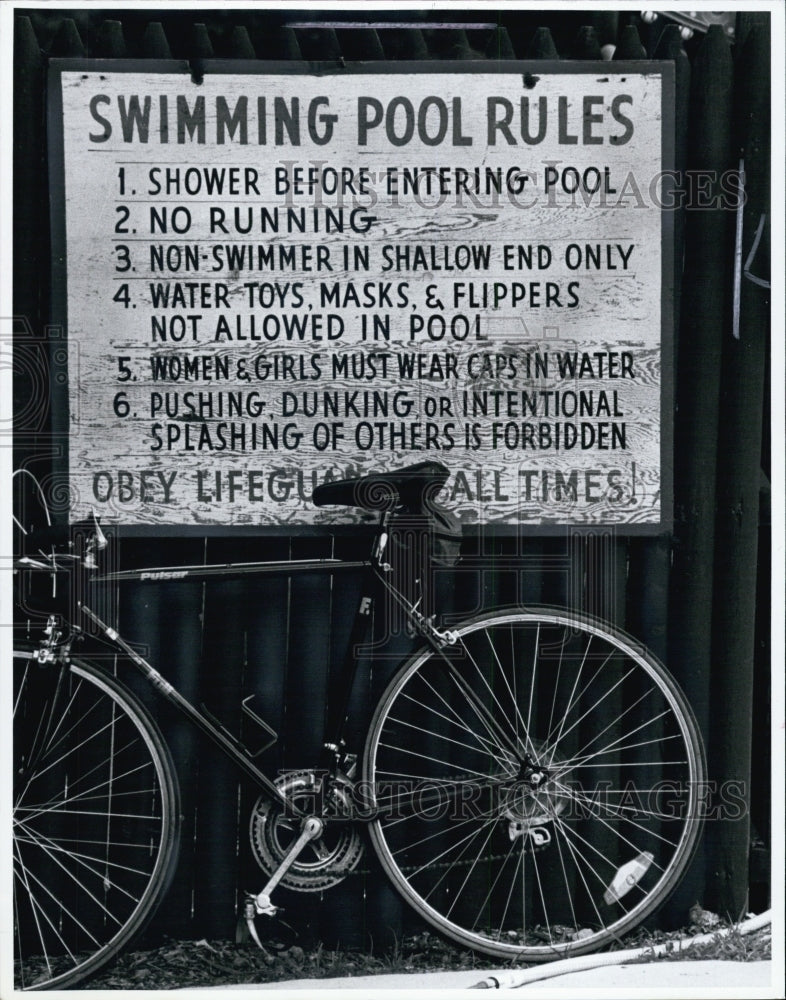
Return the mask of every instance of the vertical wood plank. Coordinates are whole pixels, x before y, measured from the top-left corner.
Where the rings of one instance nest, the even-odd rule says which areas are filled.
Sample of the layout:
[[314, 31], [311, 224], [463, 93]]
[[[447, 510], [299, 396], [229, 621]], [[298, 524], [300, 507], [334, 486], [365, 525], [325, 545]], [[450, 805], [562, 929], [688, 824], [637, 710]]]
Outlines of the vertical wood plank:
[[[681, 327], [675, 424], [675, 520], [669, 620], [669, 663], [694, 710], [706, 744], [709, 736], [710, 708], [715, 486], [717, 433], [720, 396], [721, 343], [729, 328], [731, 237], [733, 219], [728, 211], [687, 211], [685, 233], [685, 271], [682, 289]], [[692, 66], [690, 110], [691, 125], [687, 161], [689, 169], [711, 171], [718, 177], [731, 166], [732, 65], [728, 42], [721, 28], [712, 28], [703, 41]], [[675, 894], [671, 906], [685, 909], [704, 894], [704, 846], [702, 842], [690, 872]]]
[[494, 60], [508, 60], [515, 59], [516, 55], [507, 28], [502, 25], [498, 25], [492, 32], [486, 47], [486, 58]]
[[[675, 25], [669, 25], [663, 33], [655, 54], [655, 58], [673, 61], [675, 69], [675, 143], [674, 168], [679, 178], [683, 178], [687, 160], [688, 134], [690, 125], [690, 85], [691, 73], [689, 60], [683, 46], [679, 28]], [[683, 260], [686, 214], [684, 204], [679, 204], [673, 211], [674, 229], [674, 254], [673, 303], [675, 332], [673, 361], [676, 366], [679, 353], [679, 326], [683, 276]], [[684, 195], [684, 181], [677, 181], [675, 194]], [[675, 372], [680, 376], [675, 366]]]
[[[31, 329], [39, 329], [42, 322], [41, 298], [44, 283], [38, 280], [46, 262], [42, 259], [40, 235], [48, 229], [42, 214], [47, 199], [43, 198], [44, 178], [42, 170], [43, 124], [43, 65], [40, 48], [29, 17], [17, 16], [14, 25], [14, 137], [13, 213], [18, 222], [13, 231], [14, 291], [14, 313], [25, 318]], [[24, 401], [20, 398], [20, 406], [15, 412], [24, 407]], [[29, 390], [29, 386], [19, 386], [20, 390]]]
[[387, 59], [419, 60], [428, 58], [428, 51], [422, 31], [418, 28], [403, 28], [401, 29], [386, 29], [380, 32], [380, 37]]
[[[253, 695], [252, 709], [279, 735], [279, 741], [256, 759], [258, 764], [268, 776], [275, 779], [282, 765], [282, 746], [280, 742], [286, 713], [286, 691], [288, 670], [289, 580], [282, 576], [246, 578], [244, 627], [246, 651], [241, 684], [243, 696]], [[239, 844], [238, 905], [246, 891], [259, 892], [266, 880], [266, 874], [260, 867], [252, 851], [249, 838], [249, 819], [261, 791], [248, 782], [241, 785], [240, 819], [238, 833]], [[290, 541], [286, 537], [256, 540], [244, 558], [281, 561], [290, 557]], [[268, 739], [251, 720], [243, 720], [240, 731], [241, 737], [255, 753]]]
[[143, 57], [154, 59], [170, 59], [172, 56], [168, 40], [161, 22], [150, 22], [146, 27], [142, 38], [141, 49]]
[[[237, 852], [239, 775], [229, 760], [204, 743], [200, 748], [199, 784], [196, 793], [196, 814], [194, 906], [195, 924], [207, 937], [221, 937], [232, 927], [235, 917], [234, 892], [237, 880]], [[209, 581], [205, 588], [202, 654], [200, 658], [200, 701], [236, 737], [242, 732], [240, 715], [244, 658], [247, 590], [242, 580]], [[208, 548], [208, 558], [217, 560], [231, 558], [225, 547], [212, 543], [216, 548]]]
[[[671, 564], [672, 536], [663, 534], [654, 538], [634, 538], [629, 541], [629, 572], [627, 588], [627, 629], [668, 666], [668, 634], [669, 580]], [[669, 25], [663, 33], [656, 53], [657, 58], [672, 60], [675, 65], [675, 169], [679, 177], [684, 177], [689, 117], [690, 68], [677, 25]], [[674, 263], [672, 291], [674, 335], [672, 357], [663, 359], [674, 366], [675, 380], [681, 378], [677, 359], [678, 354], [685, 211], [681, 207], [674, 210]], [[627, 25], [625, 45], [619, 46], [614, 58], [643, 58], [647, 55], [640, 43], [636, 25]], [[680, 926], [684, 923], [685, 903], [682, 898], [666, 904], [662, 918], [671, 926]], [[684, 189], [679, 180], [675, 185], [678, 192]]]
[[[722, 406], [720, 414], [715, 562], [715, 608], [713, 634], [712, 713], [724, 717], [724, 725], [714, 726], [710, 736], [710, 776], [723, 789], [729, 781], [744, 789], [746, 815], [712, 823], [709, 896], [711, 907], [734, 918], [747, 910], [754, 655], [756, 608], [762, 411], [769, 321], [769, 289], [742, 277], [739, 340], [726, 331], [723, 345]], [[743, 218], [743, 263], [749, 257], [758, 229], [769, 211], [769, 53], [768, 15], [764, 14], [750, 28], [735, 67], [737, 140], [745, 163], [746, 201]], [[769, 280], [769, 250], [766, 228], [750, 272]]]
[[[122, 584], [117, 629], [190, 701], [198, 703], [200, 696], [201, 619], [203, 600], [201, 584], [163, 583]], [[197, 794], [200, 761], [199, 742], [195, 730], [173, 709], [160, 700], [143, 678], [130, 668], [125, 668], [123, 678], [149, 706], [164, 733], [177, 771], [181, 793], [182, 832], [178, 867], [165, 903], [151, 925], [149, 938], [163, 932], [173, 936], [189, 936], [193, 933], [192, 914], [192, 890], [194, 879], [194, 848], [197, 825]], [[131, 539], [121, 543], [121, 556], [124, 565], [155, 565], [161, 558], [161, 543], [156, 540]], [[167, 541], [166, 554], [174, 562], [197, 563], [202, 561], [202, 543], [198, 540], [172, 540]]]
[[70, 18], [65, 18], [62, 23], [52, 43], [50, 55], [60, 57], [83, 57], [85, 53], [85, 48], [75, 22]]
[[614, 60], [638, 59], [642, 59], [646, 58], [646, 50], [642, 44], [640, 38], [637, 28], [634, 24], [627, 24], [621, 29], [619, 37], [619, 41], [615, 49], [614, 56]]
[[95, 38], [95, 55], [101, 58], [123, 58], [128, 54], [124, 35], [122, 22], [115, 20], [106, 20], [100, 25]]
[[[520, 549], [523, 555], [539, 555], [542, 561], [539, 579], [534, 584], [538, 593], [538, 599], [545, 604], [553, 604], [563, 607], [580, 607], [580, 598], [577, 594], [572, 601], [573, 565], [572, 561], [575, 554], [568, 530], [563, 535], [541, 540], [527, 539], [520, 532]], [[553, 60], [559, 58], [549, 27], [541, 26], [534, 32], [526, 52], [526, 58], [533, 59]]]
[[[717, 431], [720, 393], [720, 363], [723, 332], [729, 330], [731, 224], [730, 213], [720, 209], [688, 212], [686, 223], [686, 244], [675, 433], [675, 549], [671, 601], [671, 659], [681, 676], [705, 734], [707, 730], [712, 591], [713, 530]], [[692, 139], [688, 154], [690, 168], [712, 171], [718, 177], [731, 166], [732, 65], [728, 44], [721, 29], [709, 31], [693, 66], [691, 102]]]
[[229, 53], [230, 57], [240, 59], [256, 59], [256, 53], [250, 38], [249, 33], [246, 27], [242, 25], [238, 25], [233, 30], [229, 42]]

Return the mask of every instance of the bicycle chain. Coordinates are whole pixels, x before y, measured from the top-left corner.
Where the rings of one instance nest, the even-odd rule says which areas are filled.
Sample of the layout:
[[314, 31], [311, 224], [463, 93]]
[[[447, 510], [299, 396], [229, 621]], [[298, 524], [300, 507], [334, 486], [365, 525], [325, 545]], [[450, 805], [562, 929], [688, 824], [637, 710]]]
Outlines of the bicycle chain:
[[[461, 861], [430, 863], [427, 868], [437, 870], [443, 870], [460, 867], [468, 867], [474, 864], [483, 863], [489, 863], [507, 860], [510, 856], [510, 852], [506, 854], [500, 854], [490, 855], [481, 859], [468, 859]], [[336, 877], [364, 876], [373, 875], [373, 870], [366, 868], [356, 867], [349, 869], [342, 865], [335, 865], [319, 869], [318, 876], [327, 878]], [[548, 848], [549, 844], [535, 845], [530, 838], [526, 853], [532, 854], [540, 853]], [[405, 874], [420, 870], [425, 866], [420, 865], [399, 866], [401, 872]]]
[[[510, 853], [490, 855], [481, 859], [467, 859], [462, 861], [431, 863], [427, 867], [431, 870], [443, 870], [460, 867], [468, 867], [472, 865], [506, 860], [510, 858]], [[331, 876], [343, 874], [345, 877], [375, 874], [371, 869], [358, 867], [348, 871], [338, 866], [331, 868], [321, 869], [320, 874]], [[423, 864], [419, 865], [399, 866], [401, 872], [405, 874], [423, 869]], [[526, 852], [532, 854], [544, 852], [549, 845], [545, 844], [538, 846], [531, 846]]]

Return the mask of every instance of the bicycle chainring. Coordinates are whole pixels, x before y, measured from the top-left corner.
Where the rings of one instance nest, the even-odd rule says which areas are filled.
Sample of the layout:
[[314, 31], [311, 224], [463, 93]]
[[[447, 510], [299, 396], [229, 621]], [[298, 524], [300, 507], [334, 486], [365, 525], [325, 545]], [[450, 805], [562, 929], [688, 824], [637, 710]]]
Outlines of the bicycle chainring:
[[[355, 824], [328, 820], [320, 837], [308, 843], [281, 879], [280, 885], [298, 892], [319, 892], [339, 884], [358, 864], [363, 853], [363, 843]], [[250, 842], [256, 861], [265, 872], [273, 874], [300, 833], [300, 823], [295, 816], [288, 816], [281, 805], [263, 796], [258, 799], [253, 808], [250, 821]], [[311, 812], [321, 795], [319, 784], [323, 779], [309, 770], [286, 772], [274, 781], [290, 802]], [[332, 817], [351, 814], [351, 783], [340, 776], [332, 781], [324, 796], [325, 813]]]

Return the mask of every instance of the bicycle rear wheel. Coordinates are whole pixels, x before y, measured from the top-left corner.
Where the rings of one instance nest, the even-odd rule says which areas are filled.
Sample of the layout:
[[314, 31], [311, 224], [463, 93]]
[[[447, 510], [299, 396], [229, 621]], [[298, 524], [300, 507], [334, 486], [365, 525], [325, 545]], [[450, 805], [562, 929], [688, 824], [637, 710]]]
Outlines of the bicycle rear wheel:
[[18, 989], [68, 988], [107, 963], [144, 926], [164, 894], [176, 862], [180, 816], [178, 786], [170, 756], [154, 723], [137, 699], [108, 675], [87, 663], [39, 664], [29, 651], [14, 651], [14, 795], [13, 828], [15, 982]]
[[370, 836], [384, 868], [405, 898], [432, 925], [461, 944], [501, 958], [543, 961], [598, 949], [637, 924], [658, 907], [677, 884], [694, 851], [701, 830], [700, 806], [705, 770], [702, 745], [692, 713], [673, 679], [656, 659], [622, 631], [580, 615], [546, 608], [485, 615], [457, 628], [457, 642], [440, 651], [422, 649], [394, 676], [372, 719], [364, 760], [364, 776], [380, 816], [370, 824]]

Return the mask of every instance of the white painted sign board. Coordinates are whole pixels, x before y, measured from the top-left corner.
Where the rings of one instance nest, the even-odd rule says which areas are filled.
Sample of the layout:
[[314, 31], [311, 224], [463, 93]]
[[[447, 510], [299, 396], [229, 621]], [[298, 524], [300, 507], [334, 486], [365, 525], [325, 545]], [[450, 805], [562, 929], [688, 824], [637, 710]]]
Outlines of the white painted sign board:
[[467, 522], [537, 529], [566, 525], [659, 530], [670, 517], [670, 214], [667, 210], [671, 79], [668, 64], [521, 64], [502, 72], [389, 67], [311, 74], [248, 66], [242, 71], [207, 71], [200, 82], [174, 69], [69, 68], [57, 66], [54, 108], [63, 123], [56, 169], [62, 171], [63, 306], [68, 346], [68, 473], [75, 521], [94, 511], [117, 523], [154, 526], [266, 526], [345, 523], [354, 515], [345, 509], [315, 510], [308, 499], [322, 481], [436, 459], [452, 470], [445, 497]]

